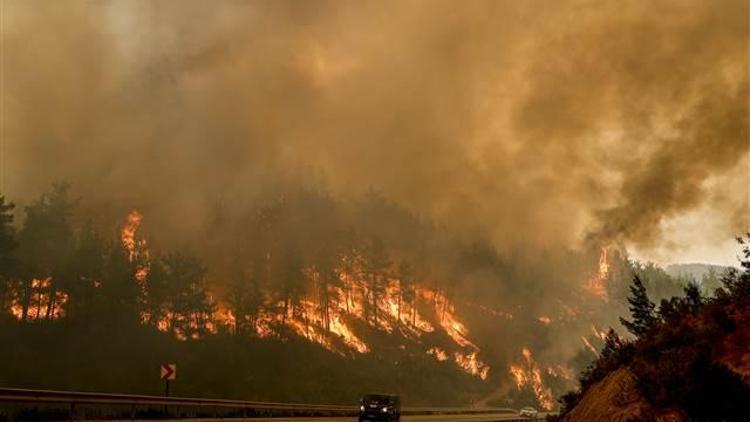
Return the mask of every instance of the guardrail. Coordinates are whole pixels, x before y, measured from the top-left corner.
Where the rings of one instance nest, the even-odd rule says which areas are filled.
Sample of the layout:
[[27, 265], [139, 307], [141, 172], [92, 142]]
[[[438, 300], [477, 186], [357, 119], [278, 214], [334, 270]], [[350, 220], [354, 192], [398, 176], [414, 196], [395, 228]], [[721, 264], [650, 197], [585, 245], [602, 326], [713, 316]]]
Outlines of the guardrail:
[[[208, 410], [208, 414], [218, 418], [220, 410], [231, 412], [229, 417], [243, 417], [276, 414], [282, 411], [284, 415], [313, 416], [352, 416], [358, 413], [358, 406], [344, 405], [289, 403], [197, 398], [169, 397], [139, 395], [26, 389], [12, 388], [0, 388], [0, 402], [19, 404], [23, 403], [67, 405], [67, 420], [72, 421], [76, 418], [76, 407], [89, 406], [128, 407], [130, 420], [136, 420], [138, 409], [152, 409], [156, 407], [164, 407], [163, 415], [168, 415], [170, 407], [180, 418], [180, 409], [197, 408]], [[402, 414], [473, 414], [514, 412], [514, 410], [505, 408], [478, 408], [470, 409], [450, 407], [403, 407]]]

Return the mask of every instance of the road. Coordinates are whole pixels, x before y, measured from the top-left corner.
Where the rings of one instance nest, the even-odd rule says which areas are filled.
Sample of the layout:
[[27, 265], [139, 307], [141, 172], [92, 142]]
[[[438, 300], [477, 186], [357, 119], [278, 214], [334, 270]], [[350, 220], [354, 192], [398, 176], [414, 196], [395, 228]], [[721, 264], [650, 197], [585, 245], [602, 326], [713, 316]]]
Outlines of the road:
[[[498, 413], [494, 414], [454, 415], [422, 415], [402, 416], [402, 422], [483, 422], [506, 421], [529, 420], [521, 418], [515, 413]], [[355, 417], [343, 417], [321, 418], [302, 417], [300, 418], [253, 418], [231, 419], [186, 419], [170, 421], [161, 420], [159, 421], [141, 421], [144, 422], [262, 422], [260, 421], [269, 422], [353, 422], [357, 420]], [[130, 422], [128, 421], [117, 421], [120, 422]]]

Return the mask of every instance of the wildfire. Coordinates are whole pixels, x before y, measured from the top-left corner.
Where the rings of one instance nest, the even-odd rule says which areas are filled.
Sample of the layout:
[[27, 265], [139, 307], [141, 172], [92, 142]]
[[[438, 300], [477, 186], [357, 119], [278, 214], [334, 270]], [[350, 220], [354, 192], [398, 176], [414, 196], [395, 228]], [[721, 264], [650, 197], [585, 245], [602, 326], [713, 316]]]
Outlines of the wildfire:
[[591, 328], [595, 336], [601, 340], [604, 341], [606, 340], [607, 332], [604, 331], [597, 328], [595, 324], [591, 324]]
[[[341, 343], [352, 352], [367, 353], [372, 349], [354, 331], [349, 322], [359, 320], [372, 328], [390, 333], [399, 332], [405, 336], [417, 339], [423, 334], [435, 331], [437, 327], [425, 318], [419, 310], [427, 305], [431, 306], [438, 326], [454, 341], [459, 350], [447, 351], [438, 347], [431, 347], [426, 352], [440, 361], [453, 360], [462, 371], [485, 380], [491, 368], [479, 359], [480, 350], [468, 337], [468, 328], [456, 317], [454, 308], [445, 297], [430, 289], [416, 286], [415, 299], [411, 304], [404, 301], [399, 280], [390, 278], [386, 280], [384, 288], [373, 304], [362, 272], [352, 268], [359, 261], [355, 258], [348, 258], [348, 272], [341, 268], [337, 269], [340, 283], [328, 287], [328, 296], [332, 303], [326, 308], [320, 303], [314, 289], [285, 313], [273, 312], [274, 306], [277, 310], [284, 307], [283, 302], [268, 307], [271, 311], [261, 310], [255, 317], [251, 328], [258, 337], [284, 336], [284, 326], [294, 333], [331, 351], [344, 355], [346, 351], [340, 347]], [[221, 303], [212, 317], [217, 326], [236, 327], [235, 315]], [[305, 272], [306, 276], [316, 279], [317, 273], [309, 267]], [[419, 299], [422, 305], [416, 306]]]
[[[65, 315], [64, 305], [68, 302], [69, 296], [67, 293], [60, 291], [52, 291], [52, 278], [48, 277], [41, 279], [35, 278], [31, 280], [31, 293], [27, 300], [26, 309], [26, 320], [57, 319], [64, 317]], [[20, 298], [16, 298], [12, 302], [10, 307], [11, 313], [17, 320], [24, 320], [24, 306], [23, 302]]]
[[608, 302], [609, 300], [608, 294], [605, 283], [609, 274], [609, 269], [608, 252], [606, 248], [602, 247], [600, 253], [597, 273], [589, 279], [585, 287], [591, 293], [601, 298], [604, 302]]
[[137, 233], [143, 219], [143, 215], [134, 209], [128, 215], [126, 219], [125, 224], [121, 230], [121, 242], [128, 254], [130, 262], [136, 263], [136, 267], [134, 275], [135, 279], [143, 286], [145, 284], [150, 268], [149, 254], [145, 238], [138, 241]]
[[548, 375], [558, 378], [562, 378], [569, 381], [573, 381], [575, 378], [575, 374], [572, 368], [560, 365], [556, 365], [555, 367], [548, 367], [547, 370]]
[[584, 346], [596, 356], [600, 355], [599, 354], [597, 350], [585, 336], [581, 336], [581, 338], [584, 344]]
[[469, 353], [462, 353], [458, 352], [454, 353], [454, 359], [456, 363], [468, 373], [472, 375], [477, 376], [482, 380], [486, 380], [489, 373], [490, 367], [478, 359], [478, 351], [474, 351]]
[[538, 317], [538, 320], [543, 323], [543, 324], [548, 325], [552, 322], [551, 318], [550, 318], [546, 316], [542, 316]]
[[132, 210], [128, 215], [124, 226], [121, 231], [121, 241], [124, 247], [129, 254], [129, 258], [131, 261], [135, 259], [137, 242], [136, 235], [138, 229], [143, 219], [143, 215], [136, 210]]
[[439, 361], [445, 361], [449, 359], [449, 356], [447, 352], [437, 347], [434, 347], [427, 350], [427, 354], [432, 355]]
[[531, 388], [540, 406], [546, 410], [552, 410], [554, 403], [551, 389], [545, 386], [543, 382], [541, 370], [533, 358], [531, 351], [525, 347], [522, 349], [523, 363], [516, 365], [511, 365], [509, 371], [515, 382], [519, 391], [527, 386]]

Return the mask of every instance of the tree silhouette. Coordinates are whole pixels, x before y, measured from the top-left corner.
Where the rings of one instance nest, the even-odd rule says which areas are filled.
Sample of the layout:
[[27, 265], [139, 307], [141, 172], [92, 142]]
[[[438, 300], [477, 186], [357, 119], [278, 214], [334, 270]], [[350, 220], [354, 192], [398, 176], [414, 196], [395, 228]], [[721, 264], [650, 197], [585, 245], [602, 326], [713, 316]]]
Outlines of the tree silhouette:
[[37, 308], [35, 314], [37, 318], [49, 319], [58, 305], [58, 291], [67, 289], [73, 281], [68, 262], [74, 246], [73, 230], [69, 220], [75, 204], [69, 197], [69, 184], [55, 184], [49, 192], [44, 194], [35, 202], [25, 208], [26, 218], [19, 234], [19, 257], [22, 261], [21, 280], [22, 285], [21, 300], [23, 321], [27, 321], [32, 301], [36, 302]]
[[13, 203], [7, 202], [5, 196], [0, 196], [0, 311], [5, 312], [9, 302], [9, 295], [11, 291], [14, 274], [17, 266], [17, 261], [16, 252], [18, 244], [13, 223], [14, 217], [12, 212], [15, 206]]
[[631, 294], [628, 298], [630, 312], [632, 317], [632, 322], [620, 317], [621, 324], [636, 337], [641, 337], [647, 334], [657, 325], [658, 319], [655, 313], [655, 305], [649, 298], [646, 289], [638, 275], [635, 275], [630, 290]]
[[194, 256], [179, 252], [168, 254], [161, 259], [165, 270], [165, 280], [169, 313], [169, 329], [181, 338], [190, 339], [202, 338], [208, 331], [209, 323], [213, 323], [213, 314], [215, 306], [208, 293], [206, 276], [207, 268]]
[[237, 270], [230, 287], [228, 302], [234, 316], [234, 334], [239, 335], [254, 331], [255, 326], [258, 313], [262, 304], [262, 295], [257, 278], [250, 271], [244, 270]]
[[73, 278], [68, 287], [70, 297], [67, 307], [67, 316], [71, 319], [81, 322], [87, 323], [96, 317], [95, 310], [98, 291], [103, 282], [104, 274], [104, 265], [106, 253], [106, 246], [100, 235], [89, 220], [81, 229], [77, 239], [76, 246], [71, 257], [70, 270]]
[[372, 237], [365, 250], [365, 265], [367, 296], [366, 304], [373, 316], [376, 325], [378, 321], [378, 305], [385, 293], [387, 285], [387, 276], [386, 272], [390, 264], [387, 251], [383, 242], [379, 237]]

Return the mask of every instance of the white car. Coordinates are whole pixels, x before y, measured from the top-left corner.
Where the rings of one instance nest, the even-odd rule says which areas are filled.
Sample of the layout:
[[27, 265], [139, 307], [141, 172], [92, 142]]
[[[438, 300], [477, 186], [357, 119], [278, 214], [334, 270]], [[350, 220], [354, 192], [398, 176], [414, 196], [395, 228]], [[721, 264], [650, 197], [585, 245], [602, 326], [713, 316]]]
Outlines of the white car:
[[519, 410], [519, 416], [524, 417], [535, 417], [538, 415], [538, 411], [535, 408], [531, 407], [525, 407]]

